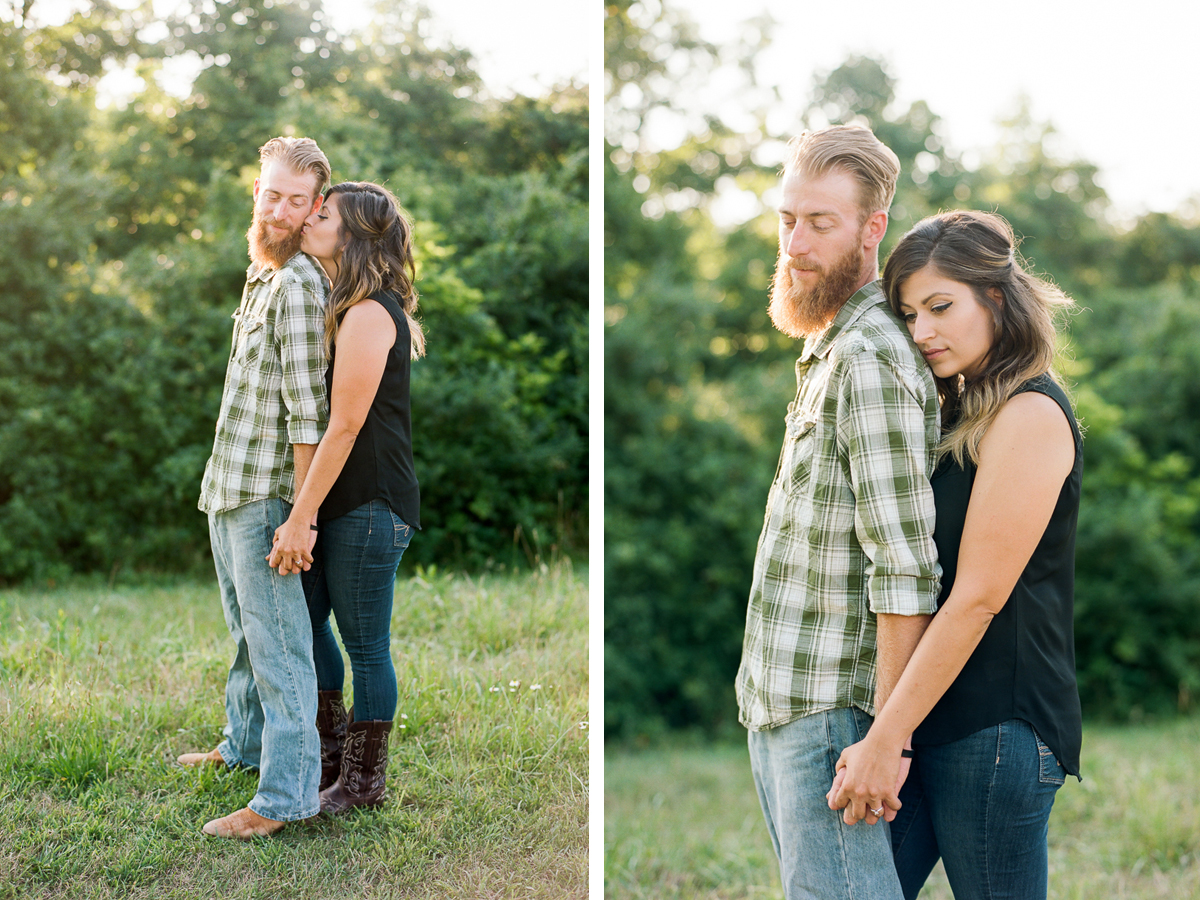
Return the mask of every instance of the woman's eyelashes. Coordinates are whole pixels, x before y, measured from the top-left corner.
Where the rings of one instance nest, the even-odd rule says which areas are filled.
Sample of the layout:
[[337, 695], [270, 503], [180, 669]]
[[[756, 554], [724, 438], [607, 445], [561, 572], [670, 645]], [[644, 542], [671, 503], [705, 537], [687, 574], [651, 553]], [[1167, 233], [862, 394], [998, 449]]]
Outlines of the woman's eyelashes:
[[[931, 314], [939, 315], [947, 311], [953, 304], [949, 302], [929, 306]], [[911, 326], [915, 324], [917, 317], [916, 312], [907, 312], [902, 314], [902, 321]]]

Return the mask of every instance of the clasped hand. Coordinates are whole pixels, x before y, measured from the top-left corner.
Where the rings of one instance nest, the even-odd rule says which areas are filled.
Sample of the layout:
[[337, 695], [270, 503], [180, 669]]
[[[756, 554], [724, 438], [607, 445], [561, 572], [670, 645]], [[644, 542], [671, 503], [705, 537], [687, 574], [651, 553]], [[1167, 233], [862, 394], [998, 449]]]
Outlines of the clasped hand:
[[865, 739], [844, 749], [835, 766], [835, 778], [827, 796], [828, 807], [835, 810], [844, 810], [843, 821], [850, 826], [862, 820], [870, 826], [882, 819], [891, 822], [902, 805], [898, 795], [911, 766], [911, 760], [901, 756], [900, 750], [889, 751], [875, 747], [869, 736]]
[[265, 558], [271, 568], [277, 568], [280, 575], [296, 574], [310, 569], [314, 559], [312, 552], [318, 533], [311, 529], [308, 524], [294, 521], [291, 517], [275, 531], [272, 550]]

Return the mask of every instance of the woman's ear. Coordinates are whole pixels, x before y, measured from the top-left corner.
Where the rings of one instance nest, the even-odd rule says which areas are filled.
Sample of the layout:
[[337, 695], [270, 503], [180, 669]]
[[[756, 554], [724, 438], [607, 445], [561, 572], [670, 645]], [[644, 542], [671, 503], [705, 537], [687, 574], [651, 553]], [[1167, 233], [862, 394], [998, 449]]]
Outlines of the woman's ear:
[[1002, 291], [998, 287], [988, 287], [986, 292], [989, 297], [998, 307], [1002, 309], [1004, 305], [1004, 296]]

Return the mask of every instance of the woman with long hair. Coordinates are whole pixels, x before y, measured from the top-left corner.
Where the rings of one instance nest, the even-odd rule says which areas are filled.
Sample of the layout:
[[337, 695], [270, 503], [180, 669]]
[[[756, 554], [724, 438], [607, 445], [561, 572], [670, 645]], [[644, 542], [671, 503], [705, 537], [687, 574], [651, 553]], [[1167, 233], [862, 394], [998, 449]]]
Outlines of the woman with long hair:
[[890, 306], [904, 321], [934, 373], [942, 405], [943, 423], [939, 465], [931, 478], [936, 508], [935, 540], [943, 573], [939, 607], [896, 686], [863, 740], [843, 752], [829, 800], [847, 821], [889, 819], [895, 860], [905, 898], [915, 898], [940, 856], [956, 898], [1045, 898], [1047, 890], [1047, 823], [1055, 796], [1067, 773], [1079, 776], [1081, 718], [1074, 662], [1073, 627], [1074, 547], [1082, 470], [1081, 435], [1068, 398], [1054, 373], [1056, 311], [1072, 302], [1057, 287], [1024, 271], [1009, 223], [993, 214], [957, 210], [924, 219], [902, 238], [886, 263], [882, 281]]
[[[417, 303], [411, 224], [393, 195], [380, 185], [347, 181], [329, 188], [323, 204], [306, 222], [301, 249], [319, 263], [331, 283], [326, 309], [325, 342], [330, 361], [327, 374], [330, 420], [287, 521], [277, 530], [269, 564], [282, 572], [302, 570], [313, 633], [318, 692], [318, 727], [322, 748], [321, 810], [336, 814], [355, 806], [376, 806], [384, 800], [388, 739], [397, 702], [397, 681], [390, 653], [390, 628], [396, 568], [419, 521], [419, 489], [413, 466], [410, 407], [410, 362], [424, 354], [424, 336], [413, 315]], [[332, 610], [351, 662], [354, 705], [348, 716], [343, 704], [344, 664], [328, 618]]]

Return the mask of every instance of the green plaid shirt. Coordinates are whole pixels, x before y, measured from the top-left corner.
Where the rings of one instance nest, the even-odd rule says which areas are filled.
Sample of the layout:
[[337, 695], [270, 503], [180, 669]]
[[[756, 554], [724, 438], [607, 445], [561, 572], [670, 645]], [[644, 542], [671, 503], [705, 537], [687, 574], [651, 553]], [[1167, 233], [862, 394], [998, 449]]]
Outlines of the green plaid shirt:
[[876, 614], [934, 614], [941, 574], [932, 537], [935, 513], [930, 483], [939, 431], [939, 406], [931, 373], [902, 324], [890, 312], [877, 281], [853, 294], [824, 333], [808, 338], [797, 366], [798, 391], [785, 416], [786, 434], [757, 549], [741, 663], [736, 683], [741, 723], [751, 730], [772, 728], [825, 709], [855, 706], [873, 715], [876, 674]]
[[230, 510], [256, 500], [278, 498], [294, 502], [294, 460], [291, 444], [318, 444], [327, 423], [325, 376], [327, 361], [323, 345], [325, 282], [312, 261], [299, 252], [281, 268], [250, 266], [239, 309], [233, 315], [235, 325], [213, 449], [202, 480], [199, 508], [207, 514]]

